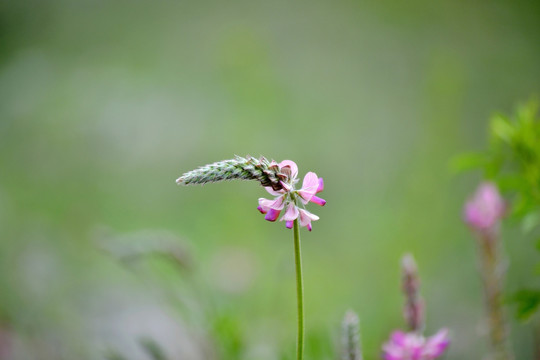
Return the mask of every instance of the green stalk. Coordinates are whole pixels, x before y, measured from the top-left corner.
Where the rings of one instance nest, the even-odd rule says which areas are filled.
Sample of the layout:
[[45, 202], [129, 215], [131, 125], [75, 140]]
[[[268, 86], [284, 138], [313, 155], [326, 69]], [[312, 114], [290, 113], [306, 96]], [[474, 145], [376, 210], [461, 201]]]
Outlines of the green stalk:
[[513, 360], [514, 357], [509, 345], [508, 332], [508, 326], [504, 312], [503, 305], [503, 284], [505, 272], [505, 267], [501, 264], [500, 245], [500, 240], [497, 233], [491, 232], [487, 232], [480, 235], [480, 246], [481, 268], [487, 313], [492, 356], [492, 360]]
[[294, 244], [295, 260], [296, 274], [297, 296], [297, 307], [298, 321], [297, 344], [297, 360], [302, 360], [304, 351], [304, 297], [303, 280], [302, 271], [301, 248], [298, 221], [296, 218], [294, 221]]

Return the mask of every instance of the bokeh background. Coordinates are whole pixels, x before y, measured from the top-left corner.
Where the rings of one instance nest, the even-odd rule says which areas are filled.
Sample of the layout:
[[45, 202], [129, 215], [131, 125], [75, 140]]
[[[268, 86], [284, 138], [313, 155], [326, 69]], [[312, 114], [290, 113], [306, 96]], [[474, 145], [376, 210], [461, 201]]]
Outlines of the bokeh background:
[[[180, 188], [173, 182], [182, 173], [204, 164], [245, 154], [297, 161], [301, 175], [310, 170], [325, 178], [327, 207], [310, 209], [321, 217], [311, 234], [302, 230], [305, 273], [308, 359], [338, 359], [340, 321], [349, 307], [359, 312], [365, 359], [380, 359], [380, 348], [391, 330], [402, 327], [399, 260], [405, 252], [413, 252], [419, 265], [428, 314], [427, 335], [444, 326], [452, 330], [453, 342], [446, 359], [480, 359], [486, 348], [481, 291], [472, 236], [461, 222], [461, 205], [480, 179], [480, 174], [454, 175], [448, 168], [449, 159], [460, 152], [485, 148], [488, 118], [495, 110], [510, 113], [516, 104], [540, 92], [540, 3], [533, 1], [423, 1], [392, 2], [366, 1], [203, 1], [0, 1], [0, 359], [149, 359], [156, 347], [170, 359], [293, 359], [296, 321], [292, 233], [280, 224], [267, 223], [256, 210], [257, 199], [267, 193], [254, 182], [235, 182]], [[508, 292], [532, 283], [536, 256], [530, 242], [508, 224], [503, 229], [510, 268]], [[533, 358], [533, 325], [513, 322], [513, 340], [518, 359]]]

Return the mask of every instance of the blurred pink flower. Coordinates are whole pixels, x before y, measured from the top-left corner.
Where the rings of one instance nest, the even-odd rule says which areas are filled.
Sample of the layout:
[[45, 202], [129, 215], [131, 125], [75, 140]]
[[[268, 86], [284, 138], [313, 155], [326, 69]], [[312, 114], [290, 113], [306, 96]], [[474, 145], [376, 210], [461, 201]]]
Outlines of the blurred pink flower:
[[385, 360], [432, 360], [442, 355], [450, 343], [447, 329], [441, 329], [434, 335], [426, 339], [422, 336], [414, 332], [408, 333], [400, 331], [396, 331], [392, 333], [389, 341], [383, 345], [383, 356]]
[[471, 227], [479, 231], [493, 230], [497, 226], [500, 219], [504, 216], [506, 207], [505, 203], [498, 190], [495, 184], [489, 182], [485, 182], [480, 184], [476, 191], [466, 204], [464, 208], [464, 221]]
[[257, 209], [265, 215], [265, 219], [269, 221], [276, 221], [284, 208], [287, 208], [280, 221], [285, 221], [288, 229], [292, 228], [294, 220], [298, 219], [301, 226], [305, 226], [310, 232], [312, 229], [311, 222], [319, 219], [319, 217], [302, 208], [298, 207], [299, 202], [302, 207], [310, 202], [323, 206], [327, 203], [325, 200], [314, 195], [324, 190], [324, 183], [322, 178], [318, 178], [314, 172], [308, 172], [303, 179], [302, 188], [298, 190], [295, 189], [295, 185], [298, 181], [297, 177], [298, 171], [297, 165], [293, 161], [285, 160], [278, 164], [281, 173], [286, 175], [286, 179], [281, 181], [283, 189], [276, 191], [269, 187], [264, 187], [268, 192], [276, 198], [271, 200], [264, 198], [259, 198], [259, 205]]

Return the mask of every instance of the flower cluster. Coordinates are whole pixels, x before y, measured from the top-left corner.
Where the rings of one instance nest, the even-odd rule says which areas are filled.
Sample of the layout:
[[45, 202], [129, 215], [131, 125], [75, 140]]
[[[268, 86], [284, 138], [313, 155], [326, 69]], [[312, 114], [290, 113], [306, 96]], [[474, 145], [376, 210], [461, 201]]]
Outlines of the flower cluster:
[[[286, 227], [290, 229], [293, 227], [294, 220], [298, 219], [301, 226], [305, 226], [310, 232], [312, 229], [311, 222], [319, 219], [319, 217], [304, 209], [303, 206], [310, 202], [322, 206], [326, 205], [326, 201], [316, 196], [316, 194], [322, 191], [324, 187], [323, 179], [318, 177], [314, 172], [309, 172], [305, 175], [301, 189], [296, 190], [295, 185], [298, 181], [297, 177], [298, 173], [298, 167], [293, 161], [285, 160], [277, 165], [280, 173], [287, 175], [285, 179], [281, 181], [282, 189], [277, 191], [269, 187], [264, 187], [268, 192], [276, 198], [272, 199], [260, 198], [258, 209], [262, 214], [266, 214], [265, 219], [272, 222], [277, 220], [283, 210], [285, 210], [281, 220], [286, 222]], [[297, 207], [301, 204], [302, 208]]]
[[505, 213], [506, 207], [505, 203], [498, 190], [495, 184], [487, 182], [480, 184], [480, 185], [471, 199], [466, 204], [464, 210], [464, 221], [472, 228], [480, 232], [487, 231], [491, 231], [496, 229], [500, 220], [501, 220]]
[[407, 333], [400, 331], [393, 332], [389, 341], [383, 346], [384, 358], [386, 360], [432, 360], [442, 355], [450, 343], [447, 329], [443, 329], [427, 339], [422, 336], [414, 332]]
[[420, 283], [417, 266], [412, 255], [408, 254], [402, 258], [402, 287], [406, 300], [404, 308], [404, 316], [410, 332], [396, 331], [392, 332], [389, 341], [383, 345], [383, 358], [386, 360], [432, 360], [442, 355], [450, 343], [448, 330], [444, 329], [439, 330], [436, 334], [426, 339], [422, 334], [424, 325], [424, 304], [419, 292], [419, 287]]

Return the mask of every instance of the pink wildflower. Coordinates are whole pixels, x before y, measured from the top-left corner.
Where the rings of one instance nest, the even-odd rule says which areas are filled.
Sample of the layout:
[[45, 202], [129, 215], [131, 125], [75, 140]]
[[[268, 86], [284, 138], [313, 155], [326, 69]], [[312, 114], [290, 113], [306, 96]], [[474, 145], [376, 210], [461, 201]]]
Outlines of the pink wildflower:
[[286, 221], [286, 227], [290, 229], [293, 227], [294, 220], [298, 219], [301, 226], [305, 226], [310, 232], [312, 229], [311, 222], [319, 219], [319, 217], [311, 213], [303, 208], [299, 208], [297, 204], [301, 203], [302, 207], [310, 202], [323, 206], [327, 203], [325, 200], [314, 195], [324, 190], [324, 183], [322, 178], [318, 178], [315, 173], [309, 172], [305, 175], [301, 189], [296, 190], [295, 185], [298, 181], [297, 177], [298, 173], [298, 167], [293, 161], [285, 160], [277, 165], [281, 173], [286, 175], [286, 179], [281, 181], [282, 189], [277, 192], [270, 187], [264, 187], [268, 192], [276, 198], [272, 200], [264, 198], [259, 198], [259, 203], [258, 210], [265, 215], [265, 219], [269, 221], [276, 221], [283, 209], [286, 209], [280, 221]]
[[442, 329], [434, 335], [426, 339], [422, 336], [413, 332], [409, 333], [405, 333], [401, 331], [397, 331], [393, 332], [388, 342], [383, 345], [384, 360], [432, 360], [442, 355], [448, 346], [450, 342], [448, 335], [448, 331], [446, 329]]
[[494, 230], [498, 224], [499, 220], [504, 216], [506, 207], [504, 201], [497, 188], [493, 183], [486, 182], [481, 184], [480, 184], [472, 198], [466, 203], [464, 210], [464, 221], [475, 230], [484, 231]]

